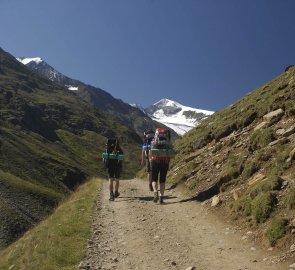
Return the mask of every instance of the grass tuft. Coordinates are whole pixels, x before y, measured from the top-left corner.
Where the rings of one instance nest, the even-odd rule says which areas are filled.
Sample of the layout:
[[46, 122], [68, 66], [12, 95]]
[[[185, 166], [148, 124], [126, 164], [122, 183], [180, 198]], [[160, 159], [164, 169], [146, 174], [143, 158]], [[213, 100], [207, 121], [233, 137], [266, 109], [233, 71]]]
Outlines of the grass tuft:
[[274, 246], [277, 240], [283, 237], [286, 233], [288, 228], [287, 226], [288, 224], [287, 220], [281, 217], [276, 217], [278, 218], [273, 219], [269, 226], [269, 227], [266, 233], [268, 239], [271, 245]]
[[270, 214], [272, 210], [272, 197], [270, 193], [271, 192], [262, 192], [255, 197], [251, 203], [251, 211], [254, 218], [257, 223], [262, 223], [266, 221]]

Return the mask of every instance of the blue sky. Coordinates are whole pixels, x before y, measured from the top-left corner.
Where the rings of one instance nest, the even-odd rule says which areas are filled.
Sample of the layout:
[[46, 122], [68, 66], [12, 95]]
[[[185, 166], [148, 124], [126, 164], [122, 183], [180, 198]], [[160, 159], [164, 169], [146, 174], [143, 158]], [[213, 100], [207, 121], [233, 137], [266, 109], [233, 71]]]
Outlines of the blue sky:
[[39, 56], [62, 73], [70, 77], [101, 88], [128, 103], [138, 103], [146, 107], [163, 98], [168, 98], [188, 106], [215, 111], [226, 107], [257, 87], [269, 81], [283, 72], [286, 66], [295, 64], [295, 34], [294, 19], [295, 1], [290, 0], [117, 0], [0, 0], [0, 47], [16, 57], [32, 57]]

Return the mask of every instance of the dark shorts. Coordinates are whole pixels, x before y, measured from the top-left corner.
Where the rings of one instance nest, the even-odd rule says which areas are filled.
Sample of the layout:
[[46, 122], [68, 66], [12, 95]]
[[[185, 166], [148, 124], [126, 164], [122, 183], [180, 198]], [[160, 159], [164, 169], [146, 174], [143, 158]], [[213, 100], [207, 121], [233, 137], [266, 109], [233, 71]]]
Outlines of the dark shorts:
[[109, 178], [119, 178], [121, 174], [122, 169], [122, 165], [116, 160], [109, 160], [108, 169], [108, 174]]
[[166, 181], [167, 172], [169, 167], [169, 161], [163, 160], [152, 160], [151, 162], [151, 166], [152, 180], [153, 182], [157, 182], [159, 178], [160, 183], [165, 183]]
[[150, 162], [148, 158], [146, 158], [145, 161], [145, 170], [146, 172], [150, 172], [151, 170], [151, 166]]

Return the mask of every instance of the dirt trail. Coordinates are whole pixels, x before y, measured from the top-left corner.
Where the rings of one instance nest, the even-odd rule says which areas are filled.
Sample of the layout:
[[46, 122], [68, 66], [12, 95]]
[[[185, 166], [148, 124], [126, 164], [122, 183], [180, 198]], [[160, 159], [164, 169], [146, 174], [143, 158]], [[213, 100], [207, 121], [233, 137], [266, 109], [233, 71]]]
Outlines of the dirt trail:
[[89, 241], [88, 258], [80, 264], [80, 269], [110, 269], [131, 270], [135, 269], [142, 270], [162, 270], [167, 269], [184, 270], [188, 269], [205, 270], [284, 270], [289, 269], [288, 264], [272, 262], [273, 254], [269, 251], [260, 249], [257, 245], [242, 239], [243, 235], [235, 228], [223, 223], [210, 213], [199, 203], [183, 197], [175, 190], [166, 190], [165, 205], [155, 204], [152, 200], [152, 194], [148, 189], [148, 185], [144, 180], [122, 180], [120, 190], [121, 196], [113, 202], [109, 202], [108, 182], [102, 179], [102, 186], [96, 210], [93, 217], [93, 237]]

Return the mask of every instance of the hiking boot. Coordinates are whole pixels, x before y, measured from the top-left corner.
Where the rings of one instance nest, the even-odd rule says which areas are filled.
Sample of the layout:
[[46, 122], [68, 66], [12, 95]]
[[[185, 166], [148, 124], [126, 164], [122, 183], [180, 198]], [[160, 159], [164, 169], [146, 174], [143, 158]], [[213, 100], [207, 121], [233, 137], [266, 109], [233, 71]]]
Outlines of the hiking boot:
[[115, 199], [114, 193], [112, 191], [110, 194], [110, 198], [109, 199], [110, 201], [114, 201]]
[[153, 191], [153, 188], [151, 183], [149, 183], [149, 190], [152, 191]]
[[120, 193], [117, 191], [115, 191], [114, 196], [116, 198], [120, 196]]
[[159, 202], [160, 204], [164, 204], [163, 197], [164, 196], [160, 196]]
[[153, 201], [156, 203], [159, 199], [158, 192], [154, 192], [154, 197]]

